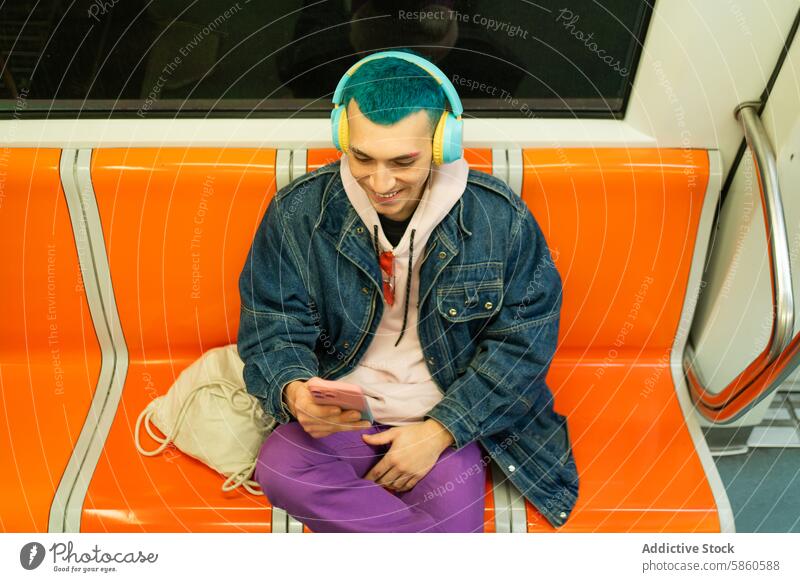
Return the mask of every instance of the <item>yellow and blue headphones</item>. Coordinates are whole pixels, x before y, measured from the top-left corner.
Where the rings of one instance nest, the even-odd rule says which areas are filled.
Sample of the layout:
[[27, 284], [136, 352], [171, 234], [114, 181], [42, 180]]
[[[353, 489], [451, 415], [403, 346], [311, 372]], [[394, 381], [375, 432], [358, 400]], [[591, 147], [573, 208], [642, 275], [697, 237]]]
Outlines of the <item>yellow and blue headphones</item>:
[[367, 56], [351, 67], [338, 83], [332, 99], [334, 107], [331, 113], [332, 131], [332, 140], [336, 148], [344, 153], [349, 153], [349, 129], [346, 110], [341, 101], [345, 86], [354, 73], [361, 65], [374, 59], [392, 57], [399, 58], [419, 66], [434, 78], [443, 89], [452, 110], [443, 112], [437, 124], [433, 138], [433, 163], [439, 165], [456, 161], [462, 157], [463, 122], [461, 117], [463, 108], [454, 86], [438, 67], [425, 59], [409, 53], [398, 51], [384, 51]]

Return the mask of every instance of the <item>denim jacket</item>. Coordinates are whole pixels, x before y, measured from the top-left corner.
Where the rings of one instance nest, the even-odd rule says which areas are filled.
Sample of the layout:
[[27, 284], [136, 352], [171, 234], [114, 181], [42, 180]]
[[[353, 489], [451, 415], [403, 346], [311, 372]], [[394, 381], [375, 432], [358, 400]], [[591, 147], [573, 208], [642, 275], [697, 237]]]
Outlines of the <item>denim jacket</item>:
[[[555, 528], [565, 524], [578, 496], [578, 478], [566, 418], [553, 409], [553, 396], [545, 381], [557, 342], [562, 294], [561, 280], [543, 234], [526, 204], [500, 179], [471, 168], [463, 195], [433, 231], [421, 258], [418, 333], [429, 371], [444, 396], [424, 417], [439, 420], [453, 436], [456, 450], [477, 439], [486, 453], [482, 464], [495, 460], [506, 476]], [[258, 398], [266, 412], [281, 424], [294, 420], [282, 402], [282, 389], [289, 381], [317, 376], [334, 380], [350, 372], [366, 351], [383, 314], [382, 279], [368, 230], [345, 195], [337, 161], [297, 178], [276, 193], [259, 225], [239, 280], [242, 306], [238, 342], [248, 392]]]

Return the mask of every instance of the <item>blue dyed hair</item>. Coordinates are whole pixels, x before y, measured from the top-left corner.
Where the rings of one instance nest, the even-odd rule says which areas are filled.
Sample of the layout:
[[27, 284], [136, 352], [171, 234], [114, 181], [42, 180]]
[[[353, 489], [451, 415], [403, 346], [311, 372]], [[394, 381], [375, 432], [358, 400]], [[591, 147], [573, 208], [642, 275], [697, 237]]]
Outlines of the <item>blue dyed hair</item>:
[[[345, 106], [349, 105], [351, 98], [355, 100], [359, 108], [371, 122], [382, 125], [391, 125], [420, 110], [425, 110], [429, 118], [432, 135], [445, 107], [446, 97], [438, 82], [427, 72], [415, 64], [393, 57], [387, 57], [367, 62], [360, 66], [349, 80], [342, 94], [342, 102]], [[402, 52], [416, 53], [406, 49]]]

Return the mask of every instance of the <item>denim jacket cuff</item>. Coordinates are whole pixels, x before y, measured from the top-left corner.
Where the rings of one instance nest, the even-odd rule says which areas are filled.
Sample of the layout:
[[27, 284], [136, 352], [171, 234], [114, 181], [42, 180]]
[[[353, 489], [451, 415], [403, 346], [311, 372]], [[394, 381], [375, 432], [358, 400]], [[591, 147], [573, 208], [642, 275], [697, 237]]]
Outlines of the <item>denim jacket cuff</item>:
[[312, 377], [309, 374], [305, 373], [301, 375], [286, 382], [281, 388], [281, 405], [289, 420], [286, 422], [297, 420], [295, 416], [292, 413], [285, 398], [286, 393], [286, 389], [288, 385], [295, 381], [306, 381]]
[[284, 424], [294, 420], [288, 408], [284, 402], [283, 396], [286, 385], [295, 380], [306, 380], [317, 375], [316, 372], [301, 366], [296, 365], [285, 368], [282, 368], [276, 375], [272, 377], [271, 382], [277, 389], [271, 390], [267, 402], [268, 409], [267, 412], [280, 423]]
[[473, 441], [480, 435], [476, 425], [472, 420], [466, 408], [453, 398], [446, 395], [429, 412], [425, 414], [424, 419], [433, 418], [442, 424], [453, 436], [454, 442], [451, 446], [458, 450]]

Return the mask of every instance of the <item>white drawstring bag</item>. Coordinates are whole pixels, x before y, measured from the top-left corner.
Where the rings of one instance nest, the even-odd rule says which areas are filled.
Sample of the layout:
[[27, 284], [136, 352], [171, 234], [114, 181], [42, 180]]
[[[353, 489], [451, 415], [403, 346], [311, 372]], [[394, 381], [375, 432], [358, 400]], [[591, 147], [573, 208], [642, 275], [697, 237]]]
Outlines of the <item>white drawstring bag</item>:
[[[222, 491], [231, 491], [241, 486], [254, 495], [263, 495], [258, 483], [251, 479], [256, 463], [256, 458], [267, 435], [277, 422], [264, 412], [258, 400], [246, 391], [243, 375], [244, 364], [238, 354], [236, 343], [209, 350], [182, 372], [167, 393], [151, 401], [138, 417], [135, 429], [135, 441], [137, 449], [142, 455], [153, 456], [163, 452], [171, 442], [184, 453], [201, 461], [227, 478], [222, 485]], [[155, 450], [147, 451], [140, 444], [140, 428], [142, 424], [153, 439], [160, 444]], [[150, 423], [155, 425], [167, 438], [154, 434]]]

